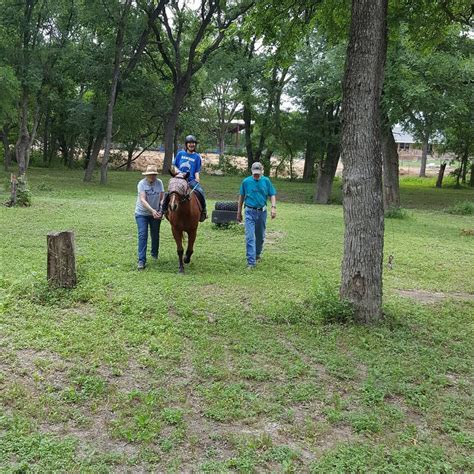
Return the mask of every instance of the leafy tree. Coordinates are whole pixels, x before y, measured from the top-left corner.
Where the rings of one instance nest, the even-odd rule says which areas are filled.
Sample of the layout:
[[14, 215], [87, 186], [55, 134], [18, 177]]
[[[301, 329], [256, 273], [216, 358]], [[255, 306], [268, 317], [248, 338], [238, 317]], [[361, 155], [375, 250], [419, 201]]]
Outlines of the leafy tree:
[[168, 7], [164, 9], [159, 18], [159, 24], [153, 24], [153, 30], [155, 35], [157, 48], [165, 63], [171, 77], [172, 89], [172, 99], [171, 110], [166, 118], [165, 135], [165, 154], [163, 170], [167, 170], [171, 165], [176, 133], [176, 126], [194, 75], [199, 71], [217, 49], [224, 38], [226, 32], [234, 23], [237, 19], [253, 6], [253, 0], [244, 0], [232, 5], [224, 3], [218, 0], [202, 0], [196, 11], [187, 6], [185, 2], [181, 5], [178, 0], [171, 0]]

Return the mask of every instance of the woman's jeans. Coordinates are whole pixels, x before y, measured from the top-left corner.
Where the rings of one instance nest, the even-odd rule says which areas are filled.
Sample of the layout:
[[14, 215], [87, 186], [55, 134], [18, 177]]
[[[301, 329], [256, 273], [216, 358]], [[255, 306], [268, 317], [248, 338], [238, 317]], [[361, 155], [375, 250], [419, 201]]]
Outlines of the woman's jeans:
[[144, 264], [146, 263], [146, 258], [148, 234], [148, 228], [150, 229], [151, 243], [151, 255], [154, 259], [158, 257], [159, 247], [159, 236], [161, 220], [159, 219], [155, 219], [151, 216], [145, 215], [137, 215], [136, 213], [135, 218], [137, 223], [138, 233], [138, 261]]
[[256, 266], [256, 258], [260, 256], [263, 248], [265, 236], [267, 212], [246, 207], [245, 210], [245, 226], [246, 250], [247, 264], [251, 266]]

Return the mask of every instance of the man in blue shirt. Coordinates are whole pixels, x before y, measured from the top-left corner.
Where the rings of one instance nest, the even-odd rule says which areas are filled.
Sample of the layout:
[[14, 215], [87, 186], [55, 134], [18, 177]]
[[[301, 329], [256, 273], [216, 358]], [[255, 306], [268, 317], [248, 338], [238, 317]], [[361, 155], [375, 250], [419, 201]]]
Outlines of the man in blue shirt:
[[[202, 164], [201, 156], [196, 151], [197, 140], [192, 134], [185, 137], [185, 149], [178, 152], [174, 161], [174, 166], [182, 173], [188, 173], [188, 183], [191, 188], [196, 194], [200, 202], [202, 208], [201, 213], [200, 222], [203, 222], [207, 217], [205, 194], [200, 182], [200, 172]], [[162, 216], [164, 216], [168, 210], [169, 196], [167, 192], [162, 204]]]
[[263, 165], [258, 162], [254, 162], [251, 168], [252, 175], [243, 180], [240, 187], [238, 204], [237, 219], [240, 223], [242, 220], [242, 206], [245, 206], [245, 228], [246, 246], [247, 268], [253, 269], [260, 258], [262, 253], [265, 236], [267, 213], [267, 201], [269, 196], [271, 201], [271, 217], [273, 220], [276, 216], [276, 191], [269, 178], [263, 176]]

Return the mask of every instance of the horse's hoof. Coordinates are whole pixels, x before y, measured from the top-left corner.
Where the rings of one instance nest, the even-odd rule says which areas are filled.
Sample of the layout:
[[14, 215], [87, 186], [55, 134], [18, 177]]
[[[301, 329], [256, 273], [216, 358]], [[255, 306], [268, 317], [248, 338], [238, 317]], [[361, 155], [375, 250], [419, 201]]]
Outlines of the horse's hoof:
[[185, 264], [189, 264], [191, 259], [189, 258], [184, 258], [184, 262]]
[[179, 274], [184, 274], [184, 268], [180, 268], [178, 271]]

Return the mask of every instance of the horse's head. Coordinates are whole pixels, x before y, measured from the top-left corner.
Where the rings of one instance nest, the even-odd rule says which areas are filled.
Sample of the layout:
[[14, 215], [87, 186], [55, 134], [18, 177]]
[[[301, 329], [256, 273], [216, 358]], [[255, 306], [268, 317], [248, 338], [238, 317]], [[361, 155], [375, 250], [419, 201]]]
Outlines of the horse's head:
[[177, 173], [174, 177], [170, 179], [168, 186], [168, 191], [170, 195], [169, 208], [173, 212], [178, 209], [179, 203], [187, 201], [190, 199], [189, 186], [187, 180], [189, 173]]

